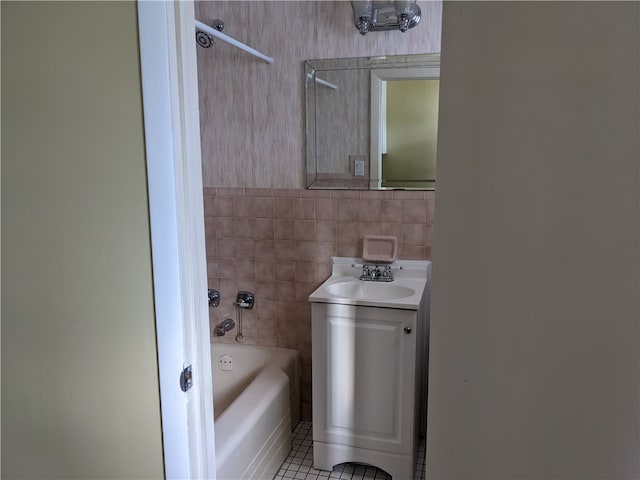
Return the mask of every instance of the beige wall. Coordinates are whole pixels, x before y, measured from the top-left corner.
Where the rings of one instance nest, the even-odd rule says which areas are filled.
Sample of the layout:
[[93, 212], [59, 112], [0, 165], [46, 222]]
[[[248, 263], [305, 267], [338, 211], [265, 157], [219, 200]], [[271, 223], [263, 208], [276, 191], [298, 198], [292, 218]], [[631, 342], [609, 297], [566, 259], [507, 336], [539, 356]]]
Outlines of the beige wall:
[[210, 187], [248, 187], [301, 188], [304, 184], [304, 131], [303, 60], [310, 59], [417, 53], [436, 53], [440, 51], [441, 2], [419, 2], [424, 17], [418, 26], [403, 34], [399, 32], [374, 32], [362, 37], [353, 25], [353, 14], [349, 1], [311, 1], [211, 2], [196, 2], [196, 17], [207, 24], [218, 18], [225, 22], [224, 32], [275, 58], [274, 65], [269, 65], [219, 41], [210, 49], [198, 48], [198, 64], [204, 186]]
[[2, 338], [2, 478], [162, 478], [163, 468], [153, 304], [136, 13], [135, 2], [2, 3]]
[[640, 41], [639, 2], [608, 3], [519, 3], [444, 3], [438, 164], [438, 223], [435, 231], [427, 453], [427, 473], [429, 479], [556, 479], [560, 478], [639, 479], [640, 469], [639, 221]]

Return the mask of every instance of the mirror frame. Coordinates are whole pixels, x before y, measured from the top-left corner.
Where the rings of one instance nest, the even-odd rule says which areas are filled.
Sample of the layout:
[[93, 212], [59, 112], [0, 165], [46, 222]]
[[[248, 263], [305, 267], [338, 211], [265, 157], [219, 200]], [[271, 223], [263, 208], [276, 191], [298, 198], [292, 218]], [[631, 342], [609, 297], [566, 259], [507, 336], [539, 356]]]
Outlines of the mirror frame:
[[[439, 78], [440, 64], [440, 53], [423, 54], [308, 60], [304, 62], [306, 153], [305, 170], [305, 188], [324, 190], [346, 189], [359, 190], [390, 190], [397, 189], [432, 190], [433, 188], [393, 187], [381, 187], [381, 152], [383, 137], [378, 133], [386, 111], [380, 107], [385, 90], [382, 88], [386, 80], [415, 79], [430, 79]], [[328, 186], [318, 182], [319, 159], [317, 153], [317, 125], [319, 120], [316, 90], [316, 79], [322, 79], [323, 72], [339, 70], [363, 70], [369, 70], [370, 82], [367, 86], [370, 90], [369, 100], [370, 104], [369, 127], [369, 177], [365, 184], [354, 186]]]

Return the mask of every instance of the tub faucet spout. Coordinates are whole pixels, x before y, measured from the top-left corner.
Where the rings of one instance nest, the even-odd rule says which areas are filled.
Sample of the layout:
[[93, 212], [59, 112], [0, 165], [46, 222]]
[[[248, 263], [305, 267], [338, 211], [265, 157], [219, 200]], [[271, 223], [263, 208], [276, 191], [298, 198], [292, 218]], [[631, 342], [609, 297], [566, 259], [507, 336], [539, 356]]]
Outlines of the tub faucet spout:
[[232, 329], [235, 328], [236, 325], [234, 320], [230, 318], [226, 318], [225, 320], [220, 323], [214, 328], [214, 332], [215, 336], [224, 336], [226, 332], [227, 332]]

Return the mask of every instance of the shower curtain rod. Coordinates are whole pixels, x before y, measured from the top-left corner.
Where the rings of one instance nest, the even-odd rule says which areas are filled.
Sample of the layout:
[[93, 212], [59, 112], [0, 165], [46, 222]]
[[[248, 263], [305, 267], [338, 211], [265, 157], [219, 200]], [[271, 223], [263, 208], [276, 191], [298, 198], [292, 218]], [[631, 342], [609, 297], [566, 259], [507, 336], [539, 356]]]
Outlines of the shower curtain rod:
[[316, 83], [323, 85], [331, 89], [336, 90], [338, 89], [337, 85], [322, 79], [318, 77], [313, 75], [314, 74], [308, 72], [307, 77], [311, 79], [312, 78], [314, 79]]
[[236, 47], [248, 53], [261, 59], [269, 64], [273, 64], [274, 59], [231, 37], [195, 19], [195, 28], [200, 30]]

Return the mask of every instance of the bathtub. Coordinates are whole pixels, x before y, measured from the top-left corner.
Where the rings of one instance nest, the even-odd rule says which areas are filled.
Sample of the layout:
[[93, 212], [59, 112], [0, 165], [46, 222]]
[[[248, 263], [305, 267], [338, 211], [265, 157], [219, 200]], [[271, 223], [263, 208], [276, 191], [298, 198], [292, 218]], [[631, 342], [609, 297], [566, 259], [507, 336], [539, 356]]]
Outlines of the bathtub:
[[[217, 480], [272, 479], [291, 449], [292, 428], [300, 421], [300, 393], [298, 352], [289, 349], [230, 344], [211, 343], [211, 353], [214, 407]], [[232, 370], [222, 370], [230, 366]]]

